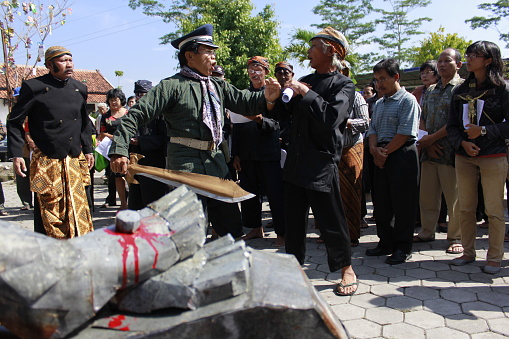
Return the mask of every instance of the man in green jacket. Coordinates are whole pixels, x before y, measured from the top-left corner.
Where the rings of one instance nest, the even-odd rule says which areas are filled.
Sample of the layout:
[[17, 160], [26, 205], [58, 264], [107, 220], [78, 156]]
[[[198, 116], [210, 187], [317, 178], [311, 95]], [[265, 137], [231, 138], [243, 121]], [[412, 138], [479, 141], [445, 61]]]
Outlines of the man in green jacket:
[[[222, 130], [225, 108], [246, 115], [256, 115], [263, 109], [272, 110], [275, 101], [280, 95], [280, 86], [276, 79], [269, 79], [265, 92], [253, 93], [239, 90], [228, 83], [218, 78], [210, 77], [216, 64], [215, 51], [219, 47], [213, 44], [212, 35], [212, 25], [207, 24], [184, 36], [173, 41], [172, 45], [179, 50], [178, 58], [181, 66], [181, 71], [173, 76], [163, 80], [143, 97], [137, 104], [132, 107], [115, 134], [109, 153], [111, 157], [111, 167], [113, 171], [123, 173], [127, 172], [129, 140], [136, 132], [138, 126], [145, 124], [156, 117], [162, 115], [166, 123], [169, 140], [167, 156], [167, 169], [210, 175], [228, 179], [228, 170], [224, 155], [218, 147], [223, 140]], [[235, 237], [243, 236], [242, 224], [238, 205], [202, 198], [203, 203], [213, 227], [220, 236], [230, 233]]]

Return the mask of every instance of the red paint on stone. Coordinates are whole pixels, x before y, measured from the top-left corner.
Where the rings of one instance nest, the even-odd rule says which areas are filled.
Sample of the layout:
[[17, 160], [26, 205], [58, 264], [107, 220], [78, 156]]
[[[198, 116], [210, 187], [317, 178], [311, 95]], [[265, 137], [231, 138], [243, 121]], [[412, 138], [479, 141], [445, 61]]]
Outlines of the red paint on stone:
[[108, 325], [109, 328], [124, 331], [128, 331], [130, 330], [129, 326], [124, 324], [125, 316], [123, 315], [117, 315], [119, 316], [112, 317]]

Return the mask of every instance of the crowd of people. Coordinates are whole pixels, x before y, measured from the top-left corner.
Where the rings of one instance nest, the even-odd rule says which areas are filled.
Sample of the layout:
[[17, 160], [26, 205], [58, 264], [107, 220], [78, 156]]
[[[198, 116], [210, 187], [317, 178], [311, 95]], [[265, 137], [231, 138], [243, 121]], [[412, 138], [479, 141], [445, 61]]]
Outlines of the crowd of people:
[[[400, 65], [395, 59], [386, 58], [373, 67], [373, 83], [366, 86], [361, 95], [349, 77], [349, 66], [345, 59], [350, 46], [344, 35], [331, 27], [325, 28], [311, 39], [307, 57], [315, 72], [296, 80], [292, 64], [285, 61], [276, 62], [273, 70], [276, 78], [266, 78], [272, 70], [270, 61], [262, 56], [252, 56], [245, 63], [251, 86], [246, 90], [238, 89], [226, 81], [224, 69], [217, 65], [211, 25], [204, 25], [170, 43], [177, 49], [181, 70], [153, 87], [150, 81], [140, 80], [135, 83], [135, 96], [128, 99], [120, 89], [109, 90], [94, 124], [86, 112], [87, 87], [72, 78], [72, 53], [64, 47], [50, 47], [45, 54], [46, 75], [24, 82], [7, 124], [10, 155], [18, 178], [27, 178], [27, 166], [30, 161], [30, 188], [34, 193], [34, 231], [58, 238], [79, 236], [93, 230], [90, 214], [90, 174], [94, 167], [93, 146], [105, 140], [111, 139], [107, 172], [109, 195], [102, 207], [116, 206], [117, 194], [122, 208], [140, 209], [168, 192], [168, 187], [143, 176], [128, 185], [125, 178], [132, 153], [144, 155], [139, 164], [236, 180], [241, 187], [256, 195], [238, 205], [199, 196], [216, 238], [227, 234], [246, 240], [265, 237], [262, 221], [262, 201], [267, 197], [277, 238], [275, 244], [304, 264], [308, 218], [311, 209], [325, 246], [330, 272], [341, 271], [341, 279], [334, 290], [337, 295], [346, 296], [356, 293], [358, 281], [351, 263], [351, 247], [358, 246], [362, 228], [367, 227], [366, 193], [370, 191], [373, 202], [373, 217], [379, 239], [377, 246], [366, 251], [367, 256], [387, 255], [386, 264], [397, 265], [410, 259], [414, 243], [433, 241], [438, 227], [446, 232], [449, 245], [445, 252], [460, 255], [452, 261], [452, 265], [466, 265], [476, 260], [475, 243], [479, 195], [482, 190], [483, 207], [489, 226], [489, 248], [483, 271], [491, 274], [499, 272], [504, 253], [505, 218], [503, 204], [504, 186], [508, 173], [506, 140], [509, 136], [509, 88], [503, 77], [504, 68], [499, 49], [494, 43], [479, 41], [468, 47], [465, 55], [469, 76], [464, 80], [457, 74], [462, 65], [462, 53], [452, 48], [445, 49], [437, 59], [425, 62], [419, 70], [423, 84], [410, 93], [400, 83]], [[22, 150], [27, 145], [32, 152], [30, 160]], [[416, 223], [422, 226], [414, 236]], [[242, 227], [251, 229], [245, 235]]]

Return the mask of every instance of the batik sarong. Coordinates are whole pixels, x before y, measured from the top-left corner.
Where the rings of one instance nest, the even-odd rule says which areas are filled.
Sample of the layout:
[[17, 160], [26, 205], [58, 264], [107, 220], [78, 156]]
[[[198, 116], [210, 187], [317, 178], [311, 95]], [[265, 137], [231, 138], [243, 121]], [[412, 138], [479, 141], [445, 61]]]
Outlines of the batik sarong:
[[93, 223], [84, 186], [91, 185], [91, 180], [87, 162], [82, 152], [76, 158], [68, 156], [63, 159], [53, 159], [46, 156], [39, 150], [34, 150], [30, 166], [31, 190], [35, 192], [39, 203], [42, 220], [47, 235], [54, 238], [65, 239], [83, 235], [93, 230]]

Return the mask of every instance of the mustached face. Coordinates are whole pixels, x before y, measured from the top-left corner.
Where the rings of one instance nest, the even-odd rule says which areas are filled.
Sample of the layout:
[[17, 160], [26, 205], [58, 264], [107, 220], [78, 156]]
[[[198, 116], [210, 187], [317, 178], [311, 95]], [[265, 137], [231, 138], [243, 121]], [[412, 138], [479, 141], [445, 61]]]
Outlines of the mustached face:
[[61, 80], [64, 80], [71, 77], [73, 73], [74, 69], [73, 59], [71, 55], [66, 54], [59, 57], [54, 58], [48, 62], [47, 62], [46, 66], [50, 69], [50, 73], [55, 77]]

